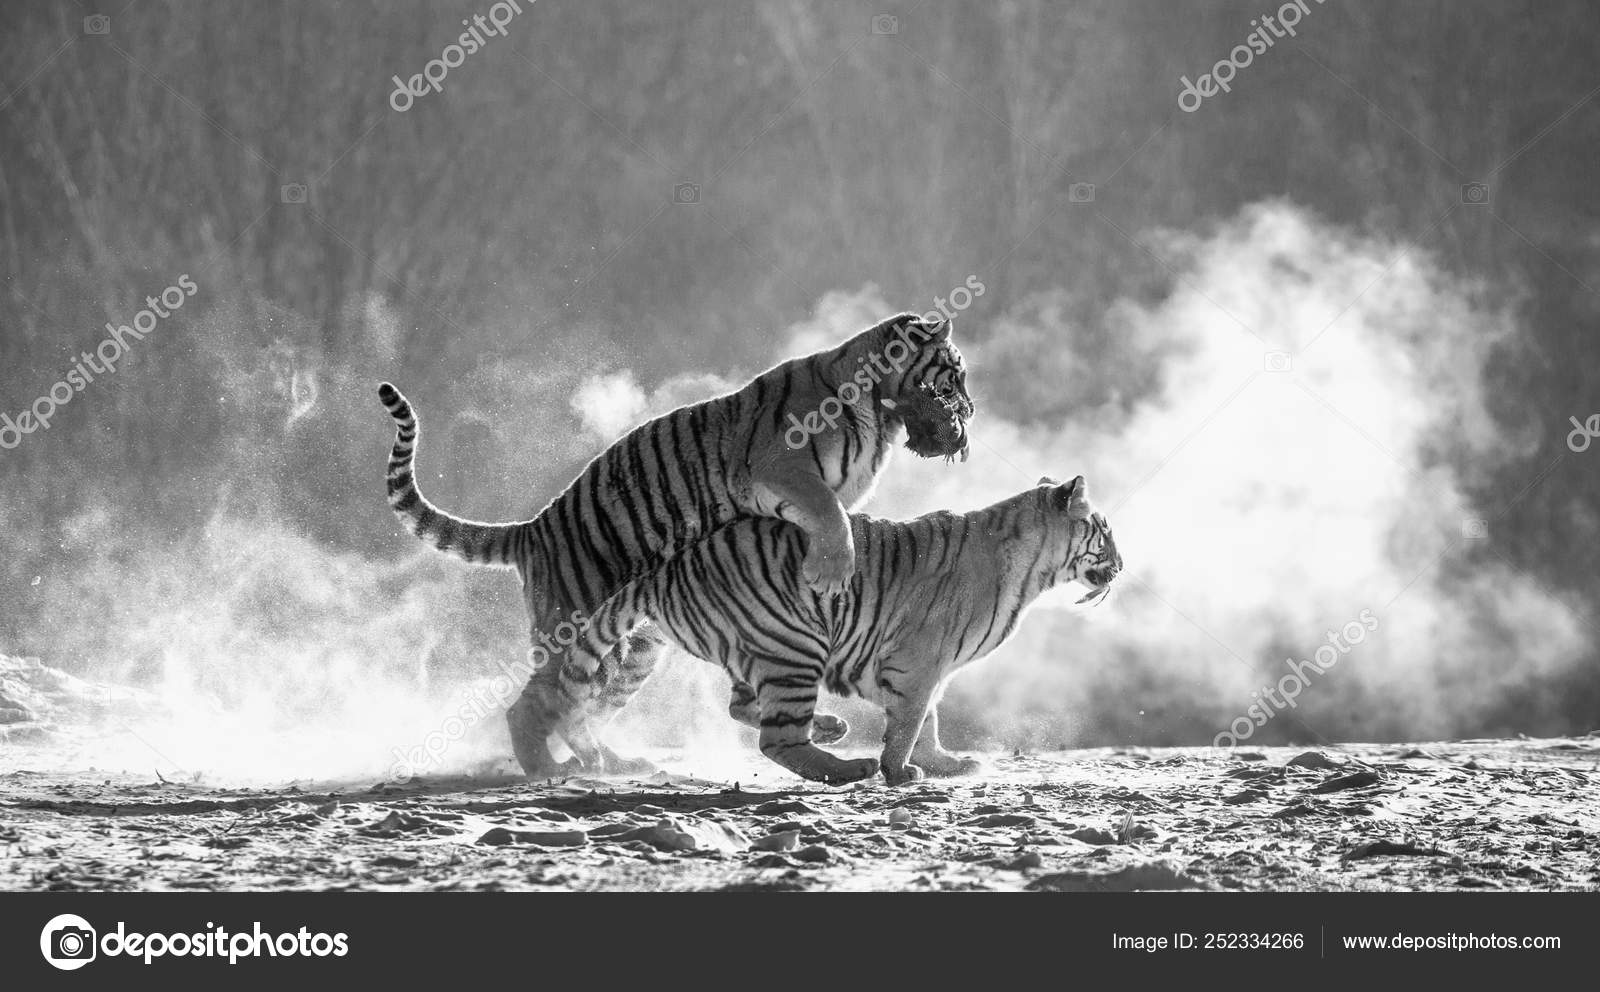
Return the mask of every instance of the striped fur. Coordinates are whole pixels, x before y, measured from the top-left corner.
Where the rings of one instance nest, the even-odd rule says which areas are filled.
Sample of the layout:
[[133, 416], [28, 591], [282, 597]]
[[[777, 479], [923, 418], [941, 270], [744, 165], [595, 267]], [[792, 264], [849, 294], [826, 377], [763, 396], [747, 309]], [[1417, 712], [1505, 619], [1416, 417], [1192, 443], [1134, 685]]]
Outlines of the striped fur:
[[[422, 541], [470, 563], [517, 568], [523, 583], [533, 645], [549, 645], [557, 628], [575, 613], [587, 615], [633, 578], [647, 573], [687, 544], [737, 518], [755, 516], [787, 520], [811, 536], [811, 553], [795, 566], [811, 588], [836, 592], [850, 580], [855, 555], [845, 512], [867, 497], [893, 448], [902, 440], [920, 456], [965, 454], [971, 405], [960, 355], [950, 340], [950, 323], [928, 324], [912, 314], [899, 314], [833, 348], [781, 363], [735, 392], [675, 410], [637, 426], [592, 461], [569, 487], [529, 521], [489, 523], [460, 519], [432, 505], [418, 489], [413, 468], [419, 427], [409, 402], [389, 383], [380, 385], [380, 398], [396, 422], [397, 435], [388, 467], [388, 503], [406, 528]], [[541, 777], [563, 769], [552, 760], [549, 737], [570, 725], [588, 691], [573, 694], [559, 664], [537, 670], [507, 715], [516, 756], [528, 774]], [[583, 675], [604, 681], [626, 653], [637, 663], [660, 652], [665, 642], [647, 625], [641, 625], [607, 662]], [[836, 426], [813, 435], [788, 435], [805, 443], [793, 447], [784, 440], [792, 422], [806, 422], [831, 396], [839, 407]], [[607, 753], [569, 741], [575, 752], [603, 760]], [[896, 366], [882, 360], [885, 355], [903, 358]], [[852, 390], [852, 381], [872, 388]]]
[[[963, 515], [939, 512], [901, 523], [851, 516], [858, 555], [856, 573], [844, 597], [821, 597], [796, 579], [807, 538], [796, 529], [776, 520], [742, 520], [720, 528], [655, 571], [627, 584], [584, 624], [566, 670], [591, 688], [601, 660], [650, 617], [661, 634], [695, 656], [720, 664], [734, 680], [733, 717], [760, 729], [761, 752], [787, 769], [811, 780], [842, 782], [870, 777], [880, 769], [879, 759], [842, 760], [814, 746], [843, 735], [843, 721], [814, 716], [819, 686], [837, 695], [865, 697], [885, 707], [889, 718], [880, 768], [891, 785], [933, 774], [961, 774], [977, 764], [945, 751], [939, 743], [936, 706], [953, 672], [993, 651], [1013, 633], [1026, 609], [1046, 589], [1075, 579], [1093, 590], [1080, 603], [1102, 599], [1122, 565], [1109, 525], [1088, 503], [1083, 478], [1064, 485], [1050, 480], [987, 508]], [[619, 675], [629, 693], [649, 675], [655, 659], [628, 655]], [[608, 718], [608, 686], [595, 688], [597, 720]]]

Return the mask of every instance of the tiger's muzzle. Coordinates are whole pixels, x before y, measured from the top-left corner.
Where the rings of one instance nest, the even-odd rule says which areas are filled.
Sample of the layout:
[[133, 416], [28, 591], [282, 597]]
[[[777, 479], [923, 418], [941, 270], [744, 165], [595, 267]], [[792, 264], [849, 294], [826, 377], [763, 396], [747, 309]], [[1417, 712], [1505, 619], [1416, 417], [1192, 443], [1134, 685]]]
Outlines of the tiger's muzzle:
[[973, 404], [963, 391], [953, 388], [941, 393], [928, 384], [914, 390], [896, 405], [896, 411], [904, 420], [908, 434], [906, 446], [920, 457], [959, 457], [963, 462], [967, 460], [969, 443], [968, 424], [974, 412]]
[[1109, 593], [1112, 582], [1120, 570], [1118, 564], [1109, 563], [1105, 565], [1088, 569], [1083, 573], [1082, 581], [1091, 587], [1091, 591], [1076, 601], [1074, 605], [1098, 605]]

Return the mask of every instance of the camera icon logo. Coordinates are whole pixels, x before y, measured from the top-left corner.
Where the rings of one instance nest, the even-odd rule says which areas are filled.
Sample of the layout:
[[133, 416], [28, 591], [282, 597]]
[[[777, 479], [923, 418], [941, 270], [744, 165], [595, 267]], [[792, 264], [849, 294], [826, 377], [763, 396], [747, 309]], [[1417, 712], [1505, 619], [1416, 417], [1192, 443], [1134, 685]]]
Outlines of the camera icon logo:
[[111, 20], [109, 16], [101, 14], [93, 14], [85, 17], [83, 21], [83, 34], [88, 35], [106, 35], [110, 34]]
[[1292, 357], [1290, 353], [1282, 351], [1271, 351], [1264, 353], [1263, 370], [1270, 373], [1282, 373], [1292, 371]]
[[1463, 204], [1480, 205], [1490, 203], [1490, 188], [1488, 184], [1479, 182], [1474, 182], [1461, 185], [1461, 199]]
[[282, 202], [288, 204], [302, 204], [306, 202], [308, 191], [306, 185], [301, 183], [290, 183], [281, 186], [280, 193]]
[[876, 35], [897, 35], [899, 31], [899, 22], [896, 16], [885, 14], [876, 14], [871, 19], [871, 34]]
[[700, 186], [696, 183], [685, 182], [674, 185], [673, 202], [679, 204], [692, 204], [700, 202]]
[[1068, 191], [1068, 200], [1072, 203], [1091, 203], [1095, 201], [1095, 185], [1091, 183], [1079, 182], [1070, 184]]
[[1482, 540], [1488, 537], [1489, 525], [1487, 520], [1479, 518], [1467, 518], [1462, 520], [1461, 531], [1463, 538], [1469, 540]]
[[83, 918], [72, 914], [63, 914], [55, 917], [46, 924], [41, 932], [40, 945], [42, 954], [51, 965], [60, 970], [75, 970], [94, 960], [97, 953], [98, 941], [95, 929]]

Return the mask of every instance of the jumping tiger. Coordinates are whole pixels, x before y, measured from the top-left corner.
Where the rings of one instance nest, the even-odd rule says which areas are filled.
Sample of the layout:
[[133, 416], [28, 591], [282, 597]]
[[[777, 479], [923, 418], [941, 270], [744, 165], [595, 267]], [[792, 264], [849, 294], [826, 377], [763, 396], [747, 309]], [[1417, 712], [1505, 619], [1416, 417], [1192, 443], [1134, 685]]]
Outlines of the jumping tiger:
[[[389, 382], [379, 385], [379, 396], [398, 426], [387, 473], [388, 504], [405, 527], [420, 539], [469, 563], [516, 568], [522, 581], [533, 645], [550, 644], [552, 634], [573, 615], [587, 616], [625, 585], [713, 530], [740, 517], [766, 517], [788, 522], [808, 536], [807, 553], [795, 563], [797, 574], [812, 591], [837, 595], [852, 578], [857, 553], [846, 512], [868, 498], [894, 447], [901, 442], [921, 457], [966, 455], [972, 406], [963, 359], [951, 339], [951, 324], [902, 313], [872, 326], [835, 347], [780, 363], [731, 394], [682, 407], [639, 425], [590, 462], [574, 482], [530, 520], [489, 524], [456, 517], [433, 506], [418, 490], [413, 469], [419, 427], [410, 404]], [[624, 664], [652, 668], [666, 641], [652, 625], [641, 622], [598, 663], [575, 667], [566, 659], [537, 669], [506, 714], [515, 755], [527, 775], [545, 778], [578, 766], [594, 771], [636, 768], [594, 740], [581, 707], [600, 693], [609, 712], [625, 703], [624, 680], [612, 678]], [[573, 762], [557, 764], [549, 746], [559, 736], [574, 752]]]
[[[1006, 642], [1036, 597], [1057, 584], [1075, 580], [1091, 589], [1078, 603], [1100, 602], [1123, 565], [1108, 522], [1090, 506], [1083, 476], [1064, 485], [1045, 477], [1036, 487], [969, 514], [938, 512], [901, 523], [851, 516], [857, 559], [856, 572], [844, 597], [821, 596], [796, 580], [797, 565], [805, 556], [808, 535], [776, 519], [745, 519], [723, 526], [652, 573], [626, 584], [585, 624], [573, 647], [571, 664], [590, 672], [646, 619], [689, 653], [723, 667], [733, 679], [732, 717], [760, 730], [759, 749], [774, 762], [807, 779], [837, 784], [882, 774], [891, 786], [933, 775], [968, 774], [980, 765], [945, 750], [939, 739], [937, 706], [953, 673]], [[886, 708], [887, 726], [881, 758], [842, 759], [818, 748], [812, 732], [819, 686], [841, 696], [859, 695]], [[636, 687], [648, 678], [655, 659], [628, 655], [621, 678]], [[832, 718], [827, 737], [843, 736], [842, 721]]]

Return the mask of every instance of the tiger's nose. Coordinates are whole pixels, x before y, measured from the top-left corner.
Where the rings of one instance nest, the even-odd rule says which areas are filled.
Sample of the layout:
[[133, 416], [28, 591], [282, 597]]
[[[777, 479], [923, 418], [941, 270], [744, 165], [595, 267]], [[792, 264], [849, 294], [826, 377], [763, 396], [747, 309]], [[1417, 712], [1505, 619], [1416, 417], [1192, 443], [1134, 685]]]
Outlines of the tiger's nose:
[[1097, 587], [1109, 585], [1117, 575], [1120, 569], [1116, 564], [1108, 564], [1101, 567], [1089, 568], [1084, 574], [1085, 580]]

